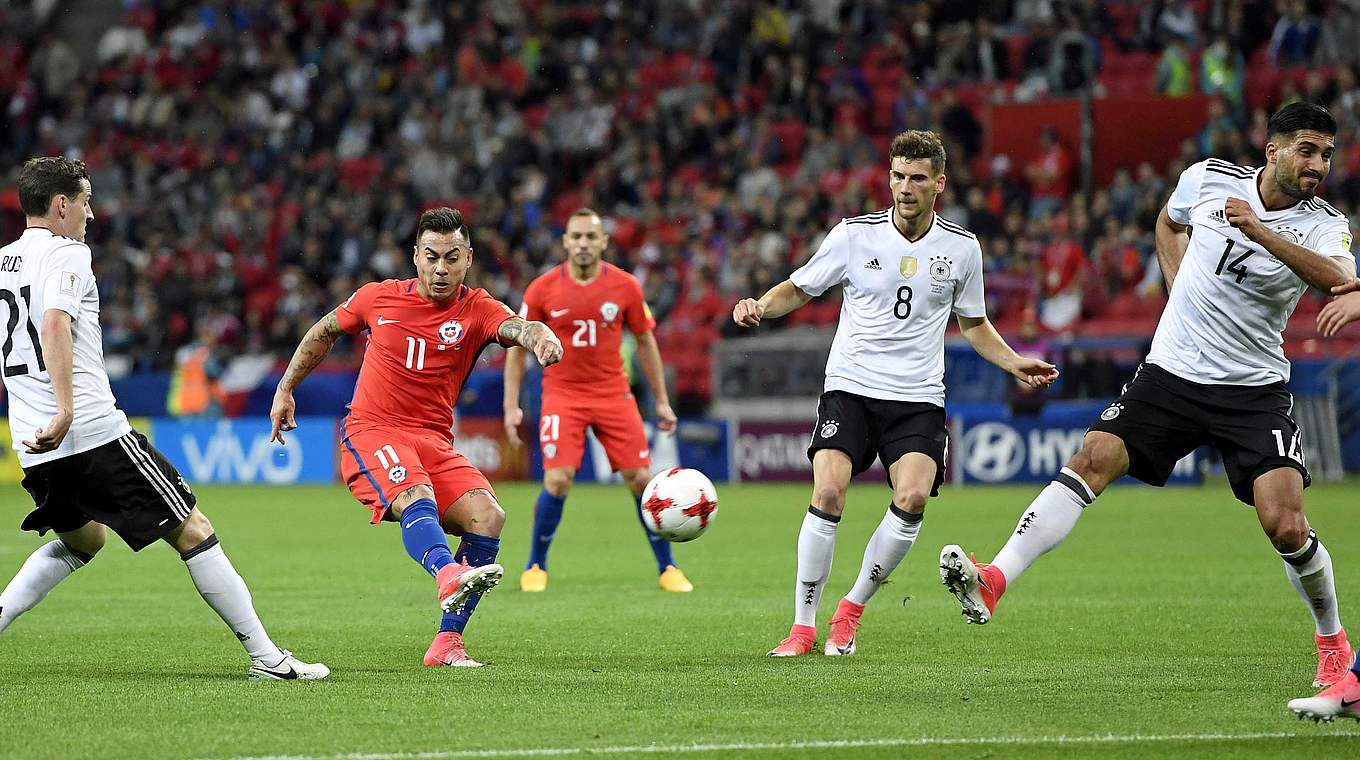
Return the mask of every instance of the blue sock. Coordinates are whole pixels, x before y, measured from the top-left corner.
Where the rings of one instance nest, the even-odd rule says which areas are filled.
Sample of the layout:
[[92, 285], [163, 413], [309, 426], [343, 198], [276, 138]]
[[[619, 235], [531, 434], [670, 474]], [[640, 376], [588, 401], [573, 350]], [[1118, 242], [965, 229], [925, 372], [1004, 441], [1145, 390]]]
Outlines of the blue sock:
[[[496, 559], [501, 543], [499, 537], [492, 537], [466, 532], [455, 556], [457, 561], [465, 561], [475, 567], [483, 566], [491, 563]], [[461, 613], [446, 613], [441, 617], [439, 632], [462, 632], [481, 598], [481, 594], [471, 595]]]
[[526, 569], [536, 565], [545, 570], [547, 569], [547, 559], [549, 547], [561, 520], [566, 496], [558, 497], [552, 495], [545, 489], [539, 493], [535, 506], [533, 531], [530, 554]]
[[658, 574], [663, 573], [668, 565], [675, 565], [670, 542], [652, 532], [644, 518], [641, 503], [641, 497], [635, 495], [636, 508], [636, 514], [642, 526], [658, 565]]
[[400, 522], [402, 531], [402, 541], [409, 556], [433, 577], [443, 566], [453, 563], [453, 556], [450, 550], [440, 521], [435, 503], [426, 497], [412, 503], [403, 511]]

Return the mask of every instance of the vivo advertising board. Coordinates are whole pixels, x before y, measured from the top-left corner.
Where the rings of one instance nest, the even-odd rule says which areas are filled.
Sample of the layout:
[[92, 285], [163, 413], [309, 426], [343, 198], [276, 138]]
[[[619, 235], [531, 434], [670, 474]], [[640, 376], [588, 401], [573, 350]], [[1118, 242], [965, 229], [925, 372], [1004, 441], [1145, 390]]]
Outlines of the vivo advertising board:
[[190, 483], [283, 484], [310, 482], [335, 482], [337, 470], [337, 419], [329, 417], [299, 417], [297, 429], [286, 434], [287, 446], [270, 442], [271, 425], [267, 418], [224, 418], [212, 420], [187, 420], [160, 418], [152, 422], [154, 444]]

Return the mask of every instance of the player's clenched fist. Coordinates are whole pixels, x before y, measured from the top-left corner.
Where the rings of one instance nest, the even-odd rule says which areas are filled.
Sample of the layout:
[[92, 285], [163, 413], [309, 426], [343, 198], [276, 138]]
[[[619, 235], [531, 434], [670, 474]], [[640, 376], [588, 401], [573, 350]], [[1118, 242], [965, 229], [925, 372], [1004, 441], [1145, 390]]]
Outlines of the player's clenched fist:
[[1228, 221], [1233, 227], [1240, 229], [1247, 238], [1255, 240], [1255, 233], [1263, 226], [1248, 201], [1234, 197], [1228, 197], [1225, 206], [1225, 214]]
[[534, 349], [535, 356], [543, 367], [554, 364], [561, 360], [563, 353], [563, 347], [555, 335], [549, 331], [545, 330], [545, 334]]
[[765, 307], [758, 300], [751, 298], [746, 298], [739, 301], [734, 307], [733, 318], [737, 324], [746, 327], [753, 327], [758, 326], [765, 311]]

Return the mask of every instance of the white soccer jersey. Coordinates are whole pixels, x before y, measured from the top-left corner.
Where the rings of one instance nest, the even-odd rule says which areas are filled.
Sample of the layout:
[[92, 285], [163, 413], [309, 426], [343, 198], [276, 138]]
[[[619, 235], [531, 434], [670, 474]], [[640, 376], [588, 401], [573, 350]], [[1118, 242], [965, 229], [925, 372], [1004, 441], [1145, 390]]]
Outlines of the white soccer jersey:
[[825, 390], [841, 390], [875, 399], [926, 402], [944, 406], [944, 332], [951, 313], [967, 317], [985, 317], [981, 249], [975, 236], [956, 224], [936, 215], [928, 232], [915, 242], [908, 241], [891, 220], [891, 208], [875, 213], [842, 220], [828, 234], [815, 254], [789, 277], [793, 284], [810, 295], [819, 295], [835, 284], [845, 285], [839, 323], [826, 368]]
[[[0, 249], [0, 330], [5, 330], [0, 360], [3, 367], [3, 381], [9, 400], [9, 418], [12, 442], [23, 468], [93, 449], [130, 432], [131, 428], [124, 414], [116, 406], [104, 365], [99, 317], [99, 297], [91, 267], [91, 250], [83, 243], [56, 235], [44, 228], [28, 228], [18, 240]], [[57, 410], [54, 391], [40, 351], [39, 340], [43, 313], [56, 308], [72, 316], [74, 418], [68, 433], [58, 449], [38, 455], [28, 454], [20, 441], [33, 438], [36, 430], [46, 427]]]
[[1228, 223], [1224, 209], [1229, 196], [1247, 200], [1261, 221], [1271, 230], [1322, 255], [1341, 257], [1353, 262], [1350, 229], [1345, 217], [1319, 198], [1302, 201], [1284, 210], [1266, 211], [1256, 186], [1261, 169], [1237, 166], [1214, 158], [1191, 166], [1183, 172], [1167, 205], [1168, 215], [1176, 223], [1193, 227], [1190, 242], [1173, 284], [1167, 306], [1159, 322], [1147, 360], [1189, 381], [1211, 384], [1262, 385], [1289, 380], [1290, 366], [1282, 348], [1284, 326], [1308, 285], [1289, 268]]

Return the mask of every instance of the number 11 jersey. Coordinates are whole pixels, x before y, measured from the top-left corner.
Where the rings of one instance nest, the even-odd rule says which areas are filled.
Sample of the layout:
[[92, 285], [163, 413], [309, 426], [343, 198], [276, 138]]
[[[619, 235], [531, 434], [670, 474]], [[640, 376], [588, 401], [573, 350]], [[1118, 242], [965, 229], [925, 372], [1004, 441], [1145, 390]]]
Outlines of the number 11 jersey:
[[1210, 384], [1258, 386], [1289, 380], [1290, 366], [1283, 350], [1283, 331], [1307, 284], [1283, 263], [1228, 223], [1224, 207], [1230, 196], [1246, 200], [1264, 225], [1283, 237], [1323, 255], [1351, 259], [1351, 235], [1346, 217], [1319, 198], [1303, 200], [1283, 210], [1265, 210], [1257, 185], [1262, 169], [1239, 166], [1210, 158], [1184, 170], [1166, 208], [1173, 222], [1191, 227], [1191, 240], [1174, 282], [1166, 308], [1158, 324], [1147, 360], [1188, 381]]

